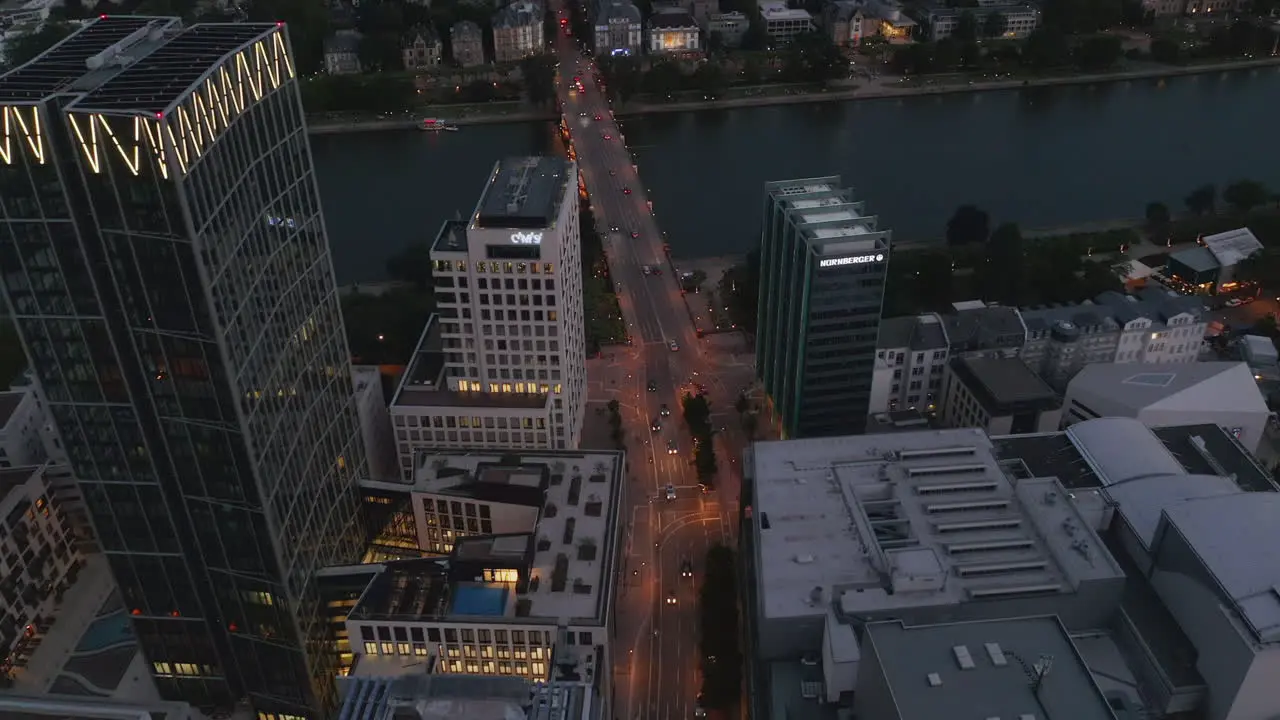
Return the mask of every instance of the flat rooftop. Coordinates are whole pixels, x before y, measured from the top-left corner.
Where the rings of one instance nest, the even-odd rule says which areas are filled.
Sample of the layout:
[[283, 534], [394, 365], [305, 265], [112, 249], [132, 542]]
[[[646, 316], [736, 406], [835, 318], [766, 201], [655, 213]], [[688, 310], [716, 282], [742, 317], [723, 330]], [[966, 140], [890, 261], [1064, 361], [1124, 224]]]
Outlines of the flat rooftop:
[[1001, 597], [1070, 593], [1083, 581], [1121, 577], [1122, 573], [1055, 478], [1037, 478], [1011, 483], [1000, 467], [990, 440], [980, 429], [952, 429], [755, 443], [750, 457], [756, 492], [753, 520], [757, 543], [761, 607], [766, 618], [810, 616], [824, 612], [824, 604], [812, 602], [815, 588], [838, 602], [845, 614], [903, 607], [925, 607]]
[[1116, 718], [1067, 632], [1055, 617], [1033, 617], [1015, 619], [906, 627], [899, 622], [871, 623], [865, 626], [864, 643], [873, 648], [901, 720], [933, 720], [957, 716], [960, 707], [967, 718], [1109, 720]]
[[960, 357], [952, 361], [951, 369], [987, 411], [997, 415], [1002, 409], [1029, 404], [1058, 405], [1060, 401], [1055, 391], [1018, 358], [974, 358]]
[[[523, 506], [537, 505], [541, 510], [527, 533], [535, 541], [528, 591], [517, 598], [529, 600], [528, 618], [604, 620], [616, 578], [615, 560], [625, 455], [619, 452], [546, 451], [501, 453], [486, 449], [452, 453], [421, 453], [415, 461], [415, 481], [413, 485], [364, 481], [362, 485], [391, 492], [448, 495]], [[472, 535], [457, 551], [516, 553], [528, 547], [515, 548], [513, 539], [503, 540], [503, 545], [483, 547]]]
[[0, 504], [4, 503], [10, 493], [24, 486], [34, 473], [41, 469], [37, 466], [27, 466], [29, 467], [8, 468], [0, 469]]
[[431, 247], [432, 252], [466, 252], [468, 248], [468, 241], [466, 233], [467, 222], [460, 220], [447, 220], [442, 225]]
[[26, 391], [6, 391], [0, 393], [0, 429], [5, 428], [21, 404], [26, 395]]
[[[456, 718], [471, 720], [586, 720], [592, 716], [592, 707], [600, 707], [591, 687], [586, 683], [556, 681], [535, 684], [521, 677], [414, 673], [379, 677], [371, 674], [338, 680], [342, 702], [338, 716], [339, 720], [388, 720], [410, 716], [418, 720], [452, 720]], [[365, 665], [366, 657], [356, 668]]]
[[507, 158], [497, 162], [476, 208], [473, 227], [483, 228], [539, 229], [552, 227], [558, 215], [560, 206], [566, 194], [577, 189], [569, 184], [577, 181], [572, 161], [556, 156]]
[[[174, 32], [181, 26], [178, 18], [158, 18], [139, 16], [111, 15], [87, 23], [82, 29], [66, 38], [32, 61], [0, 76], [0, 103], [6, 104], [38, 101], [63, 91], [89, 74], [86, 64], [87, 60], [128, 38], [134, 33], [152, 26], [162, 28], [167, 32]], [[100, 79], [104, 80], [111, 75], [104, 73]]]

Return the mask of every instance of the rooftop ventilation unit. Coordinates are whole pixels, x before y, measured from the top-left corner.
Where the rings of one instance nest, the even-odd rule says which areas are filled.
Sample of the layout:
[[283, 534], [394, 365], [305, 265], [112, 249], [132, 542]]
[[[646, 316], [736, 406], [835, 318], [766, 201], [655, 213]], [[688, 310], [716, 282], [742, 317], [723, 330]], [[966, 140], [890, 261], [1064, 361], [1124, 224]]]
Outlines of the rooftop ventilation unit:
[[970, 589], [967, 595], [972, 599], [995, 599], [1019, 596], [1050, 594], [1060, 592], [1063, 587], [1059, 584], [1045, 584], [992, 588]]
[[920, 485], [915, 488], [916, 494], [924, 496], [931, 495], [949, 494], [975, 492], [993, 492], [997, 490], [998, 484], [994, 481], [979, 481], [979, 482]]
[[1009, 508], [1010, 502], [1006, 500], [990, 500], [985, 501], [933, 504], [925, 506], [926, 513], [931, 515], [964, 512], [974, 512], [1004, 510]]
[[957, 458], [962, 457], [972, 457], [976, 455], [976, 448], [971, 446], [957, 446], [951, 447], [910, 450], [900, 450], [897, 454], [899, 461], [924, 459]]
[[928, 682], [931, 687], [940, 687], [943, 683], [941, 676], [937, 673], [928, 673], [927, 678]]
[[1047, 569], [1047, 562], [1040, 560], [1019, 562], [969, 565], [960, 566], [956, 568], [958, 577], [967, 578], [1040, 571]]
[[973, 670], [976, 666], [966, 646], [959, 645], [952, 648], [957, 663], [962, 670]]
[[987, 473], [988, 467], [982, 464], [972, 464], [968, 465], [946, 465], [922, 467], [909, 467], [906, 471], [909, 478], [920, 478], [947, 475], [982, 474]]
[[998, 667], [1002, 667], [1008, 664], [1007, 658], [999, 644], [993, 642], [991, 643], [985, 643], [984, 647], [993, 665]]
[[1032, 540], [1019, 539], [1013, 540], [967, 543], [959, 543], [946, 545], [947, 552], [951, 555], [958, 555], [991, 552], [1030, 550], [1035, 548], [1035, 544]]
[[1010, 518], [1009, 519], [965, 522], [939, 523], [935, 525], [935, 531], [940, 534], [964, 532], [976, 532], [992, 530], [1014, 530], [1021, 527], [1021, 518]]

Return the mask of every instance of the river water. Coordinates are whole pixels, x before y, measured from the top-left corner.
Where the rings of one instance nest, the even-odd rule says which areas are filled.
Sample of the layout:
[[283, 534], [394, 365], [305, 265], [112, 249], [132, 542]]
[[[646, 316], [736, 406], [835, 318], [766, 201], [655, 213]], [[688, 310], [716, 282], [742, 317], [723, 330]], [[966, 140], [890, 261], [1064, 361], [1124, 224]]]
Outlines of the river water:
[[[1252, 177], [1280, 190], [1280, 68], [1092, 85], [653, 115], [626, 120], [623, 128], [674, 254], [691, 257], [744, 253], [757, 242], [764, 181], [839, 174], [901, 240], [940, 237], [946, 220], [957, 205], [972, 202], [990, 211], [995, 222], [1015, 221], [1030, 229], [1142, 216], [1146, 202], [1160, 199], [1176, 209], [1195, 186]], [[431, 241], [443, 220], [471, 212], [494, 161], [504, 156], [546, 152], [552, 129], [547, 122], [464, 127], [459, 133], [386, 132], [314, 136], [312, 141], [339, 283], [374, 281], [384, 276], [385, 259], [410, 243]]]

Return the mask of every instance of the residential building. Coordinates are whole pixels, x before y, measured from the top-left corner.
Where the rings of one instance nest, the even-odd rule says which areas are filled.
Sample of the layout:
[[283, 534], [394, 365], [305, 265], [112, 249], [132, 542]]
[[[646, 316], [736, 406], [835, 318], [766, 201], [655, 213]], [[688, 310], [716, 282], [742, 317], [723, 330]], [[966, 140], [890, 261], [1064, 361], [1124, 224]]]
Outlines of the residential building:
[[432, 28], [424, 26], [416, 26], [404, 35], [402, 39], [402, 54], [404, 69], [414, 71], [425, 70], [439, 65], [442, 57], [442, 43]]
[[1235, 437], [1247, 449], [1256, 452], [1266, 430], [1270, 411], [1248, 365], [1242, 362], [1201, 362], [1170, 364], [1096, 364], [1085, 367], [1070, 383], [1065, 396], [1063, 421], [1067, 424], [1103, 417], [1134, 417], [1150, 428], [1210, 423], [1217, 424]]
[[643, 27], [641, 14], [638, 8], [628, 0], [605, 0], [597, 6], [594, 30], [594, 51], [597, 56], [638, 56], [643, 44]]
[[30, 652], [39, 644], [52, 621], [63, 594], [73, 583], [82, 559], [74, 536], [53, 496], [54, 488], [49, 475], [68, 472], [64, 466], [39, 465], [0, 469], [0, 597], [7, 612], [0, 613], [0, 675], [7, 676], [17, 666], [25, 665]]
[[1108, 291], [1085, 303], [1044, 308], [1023, 308], [1021, 314], [1027, 328], [1027, 341], [1021, 354], [1026, 363], [1053, 387], [1061, 391], [1083, 366], [1096, 362], [1139, 363], [1193, 362], [1199, 357], [1209, 317], [1201, 298], [1177, 295], [1158, 287], [1148, 287], [1135, 296]]
[[550, 388], [542, 392], [535, 377], [532, 390], [526, 383], [512, 384], [508, 391], [484, 392], [482, 388], [473, 389], [470, 380], [456, 381], [451, 388], [441, 330], [444, 324], [434, 314], [429, 320], [391, 402], [389, 411], [394, 425], [398, 475], [408, 481], [412, 476], [414, 458], [424, 449], [469, 448], [549, 449], [556, 447], [553, 398]]
[[355, 404], [369, 470], [369, 478], [377, 480], [397, 480], [400, 476], [396, 445], [392, 432], [392, 421], [384, 394], [382, 374], [378, 366], [352, 366], [352, 373], [355, 392]]
[[708, 19], [707, 26], [707, 35], [719, 35], [723, 44], [728, 47], [736, 47], [740, 44], [750, 25], [749, 20], [743, 13], [735, 11], [734, 12], [711, 14]]
[[0, 468], [20, 467], [43, 464], [48, 458], [43, 430], [47, 420], [39, 405], [39, 400], [33, 388], [0, 392]]
[[993, 358], [1018, 357], [1026, 340], [1027, 332], [1017, 308], [989, 306], [976, 302], [955, 303], [953, 312], [946, 315], [927, 314], [916, 317], [891, 318], [881, 321], [869, 412], [876, 414], [907, 410], [934, 412], [938, 407], [944, 370], [952, 357]]
[[439, 318], [430, 322], [391, 406], [402, 473], [410, 472], [413, 452], [421, 447], [499, 447], [576, 449], [583, 424], [586, 388], [585, 345], [576, 165], [560, 157], [511, 158], [498, 162], [469, 221], [446, 221], [430, 248]]
[[954, 716], [958, 708], [975, 718], [1071, 718], [1075, 720], [1115, 720], [1116, 716], [1068, 632], [1057, 618], [1040, 616], [906, 627], [901, 621], [869, 623], [865, 626], [853, 705], [858, 717], [892, 720], [932, 720]]
[[354, 660], [352, 676], [401, 674], [436, 658], [432, 673], [522, 677], [532, 682], [547, 682], [575, 675], [596, 688], [603, 717], [609, 717], [615, 593], [621, 559], [621, 503], [626, 464], [620, 452], [524, 452], [517, 457], [473, 451], [460, 454], [422, 454], [416, 461], [412, 485], [368, 483], [368, 487], [408, 496], [422, 549], [439, 557], [363, 566], [374, 573], [346, 619]]
[[651, 15], [648, 24], [648, 52], [653, 55], [698, 53], [701, 49], [700, 28], [692, 15], [680, 8], [656, 11]]
[[906, 44], [912, 42], [918, 24], [904, 13], [901, 4], [898, 0], [873, 0], [868, 6], [868, 11], [874, 15], [878, 29], [878, 34], [885, 38], [890, 44]]
[[477, 24], [471, 21], [464, 20], [455, 23], [451, 28], [451, 48], [453, 59], [460, 67], [467, 68], [485, 64], [486, 60], [483, 39], [483, 32]]
[[516, 62], [526, 57], [543, 52], [545, 48], [543, 10], [541, 5], [531, 0], [517, 0], [499, 10], [493, 17], [493, 31], [495, 63]]
[[979, 427], [993, 435], [1033, 433], [1057, 430], [1063, 417], [1061, 397], [1018, 358], [981, 358], [955, 357], [947, 365], [942, 386], [942, 400], [939, 417], [944, 427]]
[[978, 38], [987, 37], [986, 32], [990, 21], [989, 16], [998, 14], [1003, 17], [1004, 32], [998, 37], [1002, 39], [1026, 39], [1040, 24], [1040, 11], [1038, 7], [1028, 4], [1006, 5], [972, 8], [958, 8], [938, 7], [930, 8], [921, 12], [929, 30], [931, 39], [935, 41], [951, 37], [964, 15], [969, 14], [975, 21]]
[[700, 27], [706, 27], [708, 22], [712, 15], [719, 13], [719, 5], [717, 0], [683, 0], [680, 4], [695, 20]]
[[[773, 704], [795, 692], [779, 681], [821, 657], [822, 670], [811, 668], [819, 694], [830, 704], [856, 689], [859, 631], [864, 634], [862, 653], [866, 662], [865, 629], [877, 621], [898, 620], [909, 626], [1056, 614], [1071, 631], [1104, 627], [1119, 606], [1126, 576], [1059, 481], [1051, 476], [1014, 479], [1005, 473], [988, 436], [979, 429], [953, 429], [754, 443], [744, 454], [744, 497], [750, 497], [742, 534], [747, 639], [755, 667], [747, 694]], [[925, 675], [937, 668], [919, 667], [923, 693]]]
[[[430, 656], [427, 663], [415, 664], [409, 673], [364, 674], [340, 680], [344, 701], [342, 718], [378, 719], [407, 717], [440, 720], [447, 718], [464, 718], [480, 720], [604, 720], [598, 691], [584, 677], [571, 670], [547, 683], [536, 683], [520, 677], [499, 677], [435, 674], [430, 672], [440, 661]], [[420, 671], [425, 664], [427, 673]]]
[[759, 11], [769, 37], [778, 43], [784, 44], [792, 40], [795, 36], [814, 31], [813, 17], [805, 10], [788, 8], [784, 3], [766, 2], [760, 4]]
[[1187, 289], [1202, 293], [1214, 294], [1235, 289], [1234, 272], [1238, 264], [1263, 248], [1262, 244], [1247, 227], [1202, 237], [1200, 243], [1194, 247], [1176, 252], [1169, 256], [1166, 272], [1171, 279], [1185, 285]]
[[351, 29], [337, 30], [324, 44], [324, 57], [326, 72], [332, 75], [339, 75], [358, 74], [363, 72], [363, 65], [360, 58], [360, 47], [363, 37], [359, 31]]
[[863, 39], [876, 34], [873, 20], [866, 11], [863, 3], [856, 0], [839, 0], [823, 7], [820, 19], [820, 24], [823, 30], [837, 47], [859, 47]]
[[757, 371], [787, 438], [858, 433], [866, 427], [891, 233], [878, 227], [878, 218], [867, 214], [864, 203], [853, 200], [853, 190], [841, 186], [839, 176], [767, 183], [765, 188], [758, 329], [756, 347]]
[[[182, 26], [179, 19], [113, 15], [95, 19], [36, 59], [0, 78], [0, 107], [10, 127], [26, 128], [0, 159], [8, 220], [0, 221], [0, 283], [142, 650], [163, 697], [226, 710], [245, 699], [258, 713], [315, 717], [334, 706], [336, 661], [322, 651], [333, 639], [316, 614], [314, 572], [324, 564], [358, 558], [362, 539], [355, 479], [366, 472], [348, 365], [349, 357], [288, 36], [277, 22]], [[18, 259], [48, 257], [45, 265]], [[131, 259], [121, 272], [121, 252]]]
[[1142, 0], [1142, 7], [1144, 14], [1149, 16], [1153, 19], [1161, 18], [1176, 17], [1183, 15], [1187, 6], [1187, 0]]

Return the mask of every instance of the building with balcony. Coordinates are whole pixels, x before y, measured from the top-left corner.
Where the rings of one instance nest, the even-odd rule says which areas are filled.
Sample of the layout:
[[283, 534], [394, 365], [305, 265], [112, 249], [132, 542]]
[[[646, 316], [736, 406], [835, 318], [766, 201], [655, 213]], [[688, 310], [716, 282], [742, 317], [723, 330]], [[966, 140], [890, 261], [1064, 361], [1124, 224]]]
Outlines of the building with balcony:
[[760, 3], [759, 11], [767, 33], [774, 42], [781, 44], [789, 42], [796, 36], [813, 31], [814, 25], [812, 16], [806, 11], [802, 9], [792, 9], [781, 3], [771, 2]]
[[500, 9], [494, 16], [492, 24], [495, 63], [515, 62], [524, 58], [544, 51], [546, 42], [544, 36], [543, 7], [538, 3], [531, 0], [518, 0]]
[[82, 560], [74, 536], [53, 497], [55, 480], [52, 476], [69, 472], [65, 466], [43, 465], [0, 469], [0, 605], [8, 611], [0, 614], [0, 675], [6, 675], [17, 666], [24, 665], [29, 654], [38, 645], [52, 622], [63, 594], [73, 583]]
[[404, 35], [402, 39], [402, 58], [405, 70], [416, 71], [425, 70], [439, 65], [442, 57], [442, 45], [441, 41], [432, 28], [424, 26], [416, 26]]
[[[979, 38], [986, 37], [990, 23], [1001, 22], [1004, 31], [999, 35], [999, 39], [1026, 39], [1040, 24], [1041, 11], [1038, 7], [1028, 4], [1002, 4], [971, 8], [958, 8], [940, 7], [930, 8], [920, 13], [929, 29], [931, 39], [935, 41], [952, 37], [963, 16], [969, 14], [974, 20]], [[1003, 19], [999, 21], [990, 19], [994, 15], [998, 15]]]
[[464, 20], [456, 23], [450, 28], [451, 42], [451, 50], [454, 62], [463, 68], [475, 67], [486, 63], [483, 31], [475, 22]]
[[663, 8], [655, 11], [650, 17], [648, 24], [648, 50], [651, 55], [697, 53], [701, 51], [700, 29], [694, 17], [688, 12], [679, 8]]
[[625, 473], [625, 456], [616, 452], [575, 453], [550, 451], [518, 454], [478, 453], [420, 455], [413, 485], [366, 483], [367, 487], [407, 497], [422, 550], [436, 557], [358, 567], [370, 575], [367, 586], [345, 619], [353, 658], [351, 676], [383, 676], [417, 672], [434, 657], [433, 673], [520, 677], [535, 683], [577, 678], [594, 685], [602, 703], [608, 704], [615, 587], [619, 576], [622, 484]]
[[638, 56], [643, 46], [643, 20], [639, 9], [630, 0], [605, 0], [597, 6], [594, 27], [594, 52], [599, 57], [626, 56]]

